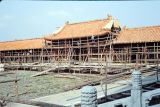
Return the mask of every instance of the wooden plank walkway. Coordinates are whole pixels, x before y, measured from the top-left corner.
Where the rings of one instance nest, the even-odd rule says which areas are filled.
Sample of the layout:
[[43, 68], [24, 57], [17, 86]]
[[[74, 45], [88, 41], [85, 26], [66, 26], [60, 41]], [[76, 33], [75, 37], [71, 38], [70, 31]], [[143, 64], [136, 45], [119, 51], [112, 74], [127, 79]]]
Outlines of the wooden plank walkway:
[[43, 71], [35, 74], [30, 77], [34, 77], [47, 74], [49, 72], [57, 69], [57, 67], [53, 67], [55, 68], [51, 68]]

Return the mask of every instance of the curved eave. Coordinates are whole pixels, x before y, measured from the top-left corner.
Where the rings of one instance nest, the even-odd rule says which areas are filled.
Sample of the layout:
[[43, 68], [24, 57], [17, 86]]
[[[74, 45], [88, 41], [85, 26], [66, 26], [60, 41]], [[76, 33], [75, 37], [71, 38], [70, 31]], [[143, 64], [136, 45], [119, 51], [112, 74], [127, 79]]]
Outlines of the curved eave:
[[114, 42], [113, 40], [113, 44], [117, 44], [115, 45], [120, 44], [130, 44], [143, 43], [147, 43], [160, 42], [160, 40], [155, 41], [157, 40], [153, 41], [143, 41], [131, 42]]
[[0, 50], [1, 51], [15, 51], [24, 50], [37, 49], [42, 49], [44, 47], [38, 47], [36, 48], [29, 48], [17, 49], [12, 49]]
[[108, 29], [107, 31], [103, 33], [97, 34], [94, 35], [95, 34], [89, 35], [85, 35], [87, 36], [82, 35], [84, 36], [75, 37], [75, 36], [71, 38], [66, 38], [68, 37], [64, 38], [53, 38], [55, 37], [51, 38], [47, 38], [45, 37], [44, 39], [49, 41], [60, 40], [64, 40], [73, 39], [82, 38], [89, 37], [93, 35], [93, 36], [103, 36], [110, 33], [110, 31]]

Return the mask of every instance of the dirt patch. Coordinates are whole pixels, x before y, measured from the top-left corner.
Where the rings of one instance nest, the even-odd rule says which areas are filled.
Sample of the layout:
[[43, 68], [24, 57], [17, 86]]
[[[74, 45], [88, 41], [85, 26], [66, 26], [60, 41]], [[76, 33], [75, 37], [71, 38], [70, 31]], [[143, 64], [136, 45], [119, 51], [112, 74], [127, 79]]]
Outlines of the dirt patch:
[[[8, 71], [10, 72], [14, 72], [14, 74], [11, 73], [0, 77], [0, 81], [15, 79], [20, 79], [20, 81], [18, 83], [18, 88], [19, 98], [26, 99], [31, 99], [40, 97], [44, 96], [58, 93], [63, 92], [64, 92], [65, 88], [68, 87], [77, 85], [89, 80], [94, 79], [94, 77], [81, 76], [77, 78], [58, 78], [54, 75], [56, 74], [52, 74], [35, 77], [30, 77], [33, 75], [38, 72], [32, 71]], [[9, 83], [4, 83], [0, 84], [0, 97], [6, 97], [8, 93], [9, 94], [9, 98], [15, 99], [16, 97], [16, 92], [15, 83], [13, 82]]]

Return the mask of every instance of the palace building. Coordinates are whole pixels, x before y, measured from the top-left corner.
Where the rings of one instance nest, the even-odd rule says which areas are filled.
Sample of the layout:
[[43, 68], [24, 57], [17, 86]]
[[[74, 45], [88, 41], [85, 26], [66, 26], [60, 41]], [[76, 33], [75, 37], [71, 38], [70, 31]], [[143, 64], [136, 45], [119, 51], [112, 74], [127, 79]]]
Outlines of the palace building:
[[97, 65], [103, 65], [107, 61], [115, 63], [156, 63], [160, 57], [160, 26], [153, 26], [134, 28], [128, 28], [119, 26], [118, 20], [112, 19], [112, 16], [109, 16], [105, 19], [96, 20], [77, 23], [72, 23], [66, 22], [64, 26], [63, 26], [53, 33], [42, 38], [38, 38], [22, 40], [8, 41], [0, 42], [0, 62], [3, 63], [44, 63], [56, 63], [61, 64], [65, 63], [72, 64], [93, 64], [97, 63]]

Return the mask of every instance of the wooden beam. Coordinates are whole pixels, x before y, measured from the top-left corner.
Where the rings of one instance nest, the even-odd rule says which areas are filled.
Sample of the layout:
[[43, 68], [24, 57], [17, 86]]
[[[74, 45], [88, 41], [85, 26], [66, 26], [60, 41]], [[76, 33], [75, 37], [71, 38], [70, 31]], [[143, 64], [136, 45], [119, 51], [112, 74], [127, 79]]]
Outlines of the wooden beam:
[[0, 81], [0, 83], [4, 83], [13, 82], [20, 81], [20, 79], [14, 79], [10, 80]]

